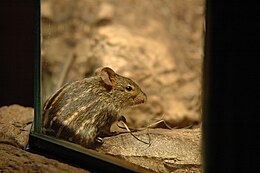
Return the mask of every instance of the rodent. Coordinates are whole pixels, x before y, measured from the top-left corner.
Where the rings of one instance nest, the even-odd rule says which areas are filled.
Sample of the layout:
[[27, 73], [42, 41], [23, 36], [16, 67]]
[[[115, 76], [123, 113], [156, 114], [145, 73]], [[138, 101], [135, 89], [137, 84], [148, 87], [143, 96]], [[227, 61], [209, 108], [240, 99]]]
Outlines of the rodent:
[[44, 134], [50, 135], [69, 141], [73, 142], [88, 148], [93, 147], [96, 141], [107, 134], [110, 134], [111, 125], [120, 118], [120, 111], [128, 107], [146, 102], [147, 98], [146, 94], [141, 89], [137, 84], [130, 79], [122, 76], [116, 73], [109, 67], [102, 67], [97, 69], [94, 76], [66, 84], [45, 102], [43, 109], [43, 126], [42, 130]]

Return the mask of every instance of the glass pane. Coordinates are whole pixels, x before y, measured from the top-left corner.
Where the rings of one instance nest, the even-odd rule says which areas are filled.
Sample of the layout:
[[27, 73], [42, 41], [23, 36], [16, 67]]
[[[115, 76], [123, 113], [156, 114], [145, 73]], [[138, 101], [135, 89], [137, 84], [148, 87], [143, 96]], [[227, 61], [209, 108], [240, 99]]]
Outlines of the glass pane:
[[[143, 1], [99, 0], [95, 1], [89, 0], [41, 0], [41, 83], [41, 110], [41, 132], [45, 135], [71, 142], [87, 148], [92, 148], [98, 151], [104, 137], [113, 136], [121, 132], [128, 132], [127, 127], [133, 129], [161, 128], [165, 129], [174, 128], [180, 128], [199, 129], [201, 121], [200, 101], [201, 87], [201, 69], [203, 53], [203, 42], [204, 0], [195, 1], [181, 0], [172, 1], [168, 0], [163, 1], [149, 0]], [[145, 145], [150, 139], [149, 134], [146, 139], [140, 139]], [[127, 128], [122, 122], [126, 120]]]

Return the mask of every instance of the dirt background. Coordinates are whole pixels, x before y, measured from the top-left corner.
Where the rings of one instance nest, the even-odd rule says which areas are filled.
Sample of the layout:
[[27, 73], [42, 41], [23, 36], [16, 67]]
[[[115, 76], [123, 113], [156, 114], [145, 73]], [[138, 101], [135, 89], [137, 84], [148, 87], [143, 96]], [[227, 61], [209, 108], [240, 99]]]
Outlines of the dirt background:
[[[139, 127], [144, 127], [163, 118], [171, 127], [183, 127], [191, 125], [197, 126], [201, 120], [200, 101], [201, 73], [201, 68], [203, 57], [203, 41], [204, 1], [200, 0], [112, 0], [42, 0], [41, 8], [42, 18], [42, 53], [43, 86], [42, 90], [43, 94], [43, 102], [64, 83], [90, 76], [97, 67], [104, 66], [109, 66], [118, 73], [132, 79], [138, 83], [148, 97], [148, 103], [134, 108], [122, 113], [127, 119], [130, 126]], [[164, 127], [160, 123], [158, 126]]]

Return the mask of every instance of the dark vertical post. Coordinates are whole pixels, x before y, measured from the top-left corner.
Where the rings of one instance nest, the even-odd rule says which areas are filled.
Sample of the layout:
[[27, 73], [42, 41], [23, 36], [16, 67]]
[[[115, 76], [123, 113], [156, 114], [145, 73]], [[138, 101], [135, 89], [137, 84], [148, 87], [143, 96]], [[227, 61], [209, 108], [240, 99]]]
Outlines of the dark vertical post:
[[258, 163], [254, 157], [259, 158], [259, 143], [257, 140], [260, 131], [256, 129], [260, 125], [258, 120], [260, 104], [259, 100], [260, 96], [260, 87], [259, 82], [260, 76], [259, 63], [256, 62], [259, 58], [259, 37], [255, 37], [259, 32], [259, 22], [258, 5], [254, 4], [250, 1], [238, 1], [234, 0], [228, 1], [221, 1], [207, 0], [206, 9], [206, 26], [205, 49], [204, 72], [204, 96], [203, 119], [203, 129], [204, 173], [213, 172], [253, 172], [254, 168], [258, 169]]

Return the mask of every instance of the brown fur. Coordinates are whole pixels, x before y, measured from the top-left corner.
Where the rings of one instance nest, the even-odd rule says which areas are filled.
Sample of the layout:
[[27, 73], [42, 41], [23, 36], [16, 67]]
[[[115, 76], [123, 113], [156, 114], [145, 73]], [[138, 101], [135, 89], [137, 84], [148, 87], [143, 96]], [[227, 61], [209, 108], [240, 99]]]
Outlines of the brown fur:
[[112, 69], [105, 67], [96, 70], [95, 76], [81, 80], [65, 85], [54, 94], [45, 104], [43, 111], [43, 133], [76, 143], [89, 148], [101, 134], [109, 134], [111, 125], [119, 119], [119, 111], [130, 106], [142, 103], [146, 101], [146, 96], [139, 86], [130, 79], [117, 74]]

